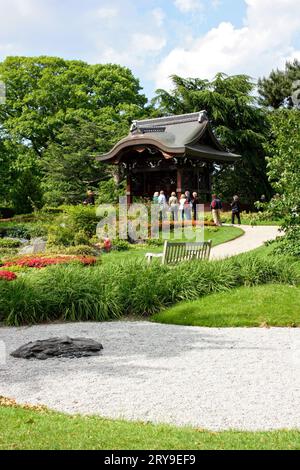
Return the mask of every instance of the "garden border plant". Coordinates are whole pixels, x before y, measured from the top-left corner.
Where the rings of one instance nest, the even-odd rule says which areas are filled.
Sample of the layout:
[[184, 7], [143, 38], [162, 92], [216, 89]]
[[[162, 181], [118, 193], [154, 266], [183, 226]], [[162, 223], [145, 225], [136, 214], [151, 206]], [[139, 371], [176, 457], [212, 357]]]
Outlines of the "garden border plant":
[[[183, 300], [195, 300], [212, 293], [222, 292], [244, 285], [249, 286], [270, 283], [279, 283], [295, 285], [300, 283], [300, 273], [290, 258], [275, 256], [260, 256], [253, 254], [247, 254], [221, 261], [184, 263], [172, 268], [155, 263], [149, 267], [143, 261], [131, 260], [91, 267], [84, 267], [77, 265], [51, 266], [42, 270], [31, 270], [11, 283], [0, 282], [0, 320], [9, 325], [33, 324], [60, 320], [71, 321], [104, 321], [118, 319], [127, 315], [139, 317], [152, 315]], [[187, 284], [187, 279], [192, 279], [195, 281]]]

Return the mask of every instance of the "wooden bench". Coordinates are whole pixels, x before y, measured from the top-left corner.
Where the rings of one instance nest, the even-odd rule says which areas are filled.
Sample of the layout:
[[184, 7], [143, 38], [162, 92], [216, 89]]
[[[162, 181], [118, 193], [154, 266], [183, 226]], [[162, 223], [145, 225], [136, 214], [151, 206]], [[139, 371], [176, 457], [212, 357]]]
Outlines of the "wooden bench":
[[174, 265], [184, 261], [201, 260], [209, 260], [212, 246], [212, 241], [205, 242], [183, 243], [178, 243], [166, 241], [164, 247], [164, 252], [160, 254], [150, 253], [145, 254], [149, 264], [150, 264], [154, 258], [158, 258], [162, 259], [162, 265]]

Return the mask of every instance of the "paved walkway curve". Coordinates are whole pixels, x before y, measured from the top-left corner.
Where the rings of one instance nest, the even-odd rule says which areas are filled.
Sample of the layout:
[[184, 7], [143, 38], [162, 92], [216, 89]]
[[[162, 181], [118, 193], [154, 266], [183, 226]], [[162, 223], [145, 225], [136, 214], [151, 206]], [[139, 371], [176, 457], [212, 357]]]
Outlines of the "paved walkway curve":
[[277, 226], [251, 226], [241, 225], [240, 227], [245, 233], [244, 235], [234, 240], [217, 246], [212, 249], [211, 259], [222, 259], [236, 255], [253, 250], [260, 247], [267, 241], [275, 239], [282, 234]]

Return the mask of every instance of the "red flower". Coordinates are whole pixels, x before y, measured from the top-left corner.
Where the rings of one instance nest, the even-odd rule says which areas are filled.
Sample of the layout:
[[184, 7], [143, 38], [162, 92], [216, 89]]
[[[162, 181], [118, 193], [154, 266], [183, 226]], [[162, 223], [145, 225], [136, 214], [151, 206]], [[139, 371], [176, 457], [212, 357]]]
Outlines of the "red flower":
[[106, 238], [104, 241], [104, 247], [105, 251], [110, 252], [112, 248], [112, 243], [110, 239]]
[[12, 281], [16, 279], [17, 279], [17, 277], [14, 273], [7, 271], [0, 271], [0, 279], [6, 280], [8, 281]]
[[32, 268], [41, 269], [51, 265], [63, 264], [67, 264], [75, 261], [79, 261], [84, 265], [93, 265], [97, 261], [95, 257], [71, 256], [58, 256], [53, 258], [43, 257], [25, 257], [17, 259], [14, 261], [5, 263], [4, 267], [9, 267], [16, 266]]

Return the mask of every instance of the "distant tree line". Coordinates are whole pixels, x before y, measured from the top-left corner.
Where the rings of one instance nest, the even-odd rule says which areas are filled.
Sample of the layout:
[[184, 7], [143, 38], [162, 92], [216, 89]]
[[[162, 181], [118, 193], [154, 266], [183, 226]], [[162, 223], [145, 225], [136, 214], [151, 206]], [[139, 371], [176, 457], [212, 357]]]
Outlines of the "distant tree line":
[[90, 65], [80, 61], [70, 61], [53, 57], [10, 57], [0, 64], [0, 78], [6, 85], [6, 102], [0, 106], [0, 206], [10, 206], [20, 213], [26, 213], [45, 204], [54, 206], [64, 203], [77, 203], [83, 200], [87, 189], [111, 188], [111, 182], [116, 175], [114, 170], [97, 162], [93, 156], [106, 152], [120, 139], [126, 135], [132, 120], [165, 115], [195, 112], [203, 109], [207, 110], [216, 134], [226, 148], [242, 155], [241, 161], [234, 166], [222, 165], [215, 167], [214, 188], [228, 199], [236, 192], [246, 202], [253, 204], [263, 194], [270, 199], [278, 188], [274, 187], [275, 172], [270, 170], [270, 158], [279, 154], [276, 127], [281, 126], [289, 139], [287, 117], [291, 111], [297, 122], [300, 115], [296, 112], [295, 85], [300, 78], [300, 63], [296, 61], [287, 63], [284, 71], [274, 70], [268, 78], [259, 79], [258, 86], [247, 75], [229, 76], [220, 73], [211, 81], [201, 78], [185, 79], [173, 75], [173, 91], [157, 90], [155, 98], [149, 102], [143, 93], [139, 81], [128, 68], [117, 65]]

